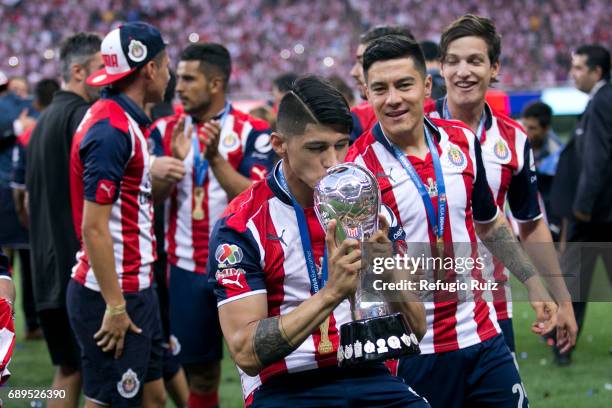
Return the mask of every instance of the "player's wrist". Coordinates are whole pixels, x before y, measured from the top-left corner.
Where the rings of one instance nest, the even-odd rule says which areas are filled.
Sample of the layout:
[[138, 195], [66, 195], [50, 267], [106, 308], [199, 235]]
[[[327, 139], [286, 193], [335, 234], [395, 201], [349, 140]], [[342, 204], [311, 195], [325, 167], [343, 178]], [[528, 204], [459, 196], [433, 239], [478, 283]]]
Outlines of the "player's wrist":
[[123, 303], [114, 305], [108, 304], [107, 303], [105, 312], [111, 316], [115, 316], [125, 314], [127, 310], [126, 308], [126, 304], [124, 301]]

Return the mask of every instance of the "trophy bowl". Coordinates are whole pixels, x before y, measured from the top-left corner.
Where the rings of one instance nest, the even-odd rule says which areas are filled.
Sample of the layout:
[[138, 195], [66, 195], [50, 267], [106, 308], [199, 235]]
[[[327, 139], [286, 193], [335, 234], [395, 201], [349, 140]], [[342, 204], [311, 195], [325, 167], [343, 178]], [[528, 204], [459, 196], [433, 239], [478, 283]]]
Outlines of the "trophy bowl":
[[[371, 268], [366, 267], [361, 270], [356, 293], [350, 300], [353, 321], [342, 325], [340, 329], [340, 344], [338, 348], [338, 364], [342, 367], [353, 366], [368, 362], [376, 362], [420, 352], [418, 341], [401, 313], [391, 313], [382, 293], [373, 289], [372, 281], [381, 277], [372, 273]], [[378, 217], [381, 203], [380, 190], [376, 179], [368, 169], [353, 163], [343, 163], [329, 169], [326, 176], [315, 186], [314, 208], [320, 222], [325, 229], [331, 220], [337, 220], [336, 237], [340, 244], [346, 238], [355, 239], [363, 243], [369, 239], [378, 229]]]

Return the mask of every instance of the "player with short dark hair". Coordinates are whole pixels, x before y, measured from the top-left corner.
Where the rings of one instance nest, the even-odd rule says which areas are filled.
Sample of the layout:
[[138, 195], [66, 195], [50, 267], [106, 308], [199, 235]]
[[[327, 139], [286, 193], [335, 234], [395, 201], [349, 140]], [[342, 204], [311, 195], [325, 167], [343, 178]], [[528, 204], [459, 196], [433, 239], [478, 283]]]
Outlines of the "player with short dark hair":
[[[447, 96], [438, 100], [428, 113], [439, 118], [461, 120], [476, 134], [482, 149], [482, 155], [489, 185], [499, 208], [503, 211], [507, 202], [514, 218], [518, 223], [519, 236], [534, 264], [545, 273], [544, 277], [560, 307], [557, 317], [559, 347], [566, 349], [575, 343], [577, 329], [568, 291], [560, 276], [561, 272], [553, 245], [543, 245], [552, 242], [551, 234], [540, 210], [533, 156], [527, 135], [519, 124], [502, 113], [492, 109], [486, 101], [485, 96], [490, 84], [495, 82], [500, 69], [501, 39], [492, 21], [488, 18], [468, 14], [451, 23], [444, 31], [441, 38], [442, 57], [441, 71], [446, 83]], [[498, 319], [508, 346], [514, 354], [515, 349], [512, 322], [511, 288], [506, 284], [507, 291], [497, 292], [494, 303]], [[499, 259], [488, 258], [492, 261], [487, 264], [487, 274], [499, 282], [508, 282], [509, 272]]]
[[211, 230], [231, 199], [250, 186], [253, 181], [263, 179], [272, 166], [274, 153], [270, 144], [270, 130], [268, 124], [236, 109], [227, 99], [226, 92], [231, 71], [231, 56], [223, 45], [211, 43], [189, 45], [181, 54], [177, 69], [177, 92], [186, 113], [158, 119], [152, 127], [151, 137], [157, 157], [156, 161], [170, 157], [181, 161], [186, 174], [171, 190], [165, 191], [166, 203], [166, 246], [169, 268], [169, 302], [170, 330], [180, 348], [177, 356], [187, 372], [190, 386], [189, 407], [206, 408], [217, 406], [222, 353], [222, 338], [212, 288], [205, 274]]
[[550, 199], [550, 192], [553, 178], [554, 178], [561, 151], [564, 145], [555, 133], [552, 127], [552, 110], [550, 106], [540, 101], [536, 101], [526, 105], [522, 112], [520, 120], [531, 145], [533, 152], [538, 184], [538, 190], [544, 204], [546, 220], [554, 240], [557, 241], [560, 233], [561, 221], [552, 211]]
[[[351, 320], [348, 297], [355, 292], [362, 260], [358, 241], [349, 239], [338, 245], [335, 239], [335, 221], [324, 231], [316, 217], [313, 207], [313, 189], [329, 168], [342, 162], [347, 151], [352, 121], [348, 105], [340, 93], [326, 81], [313, 75], [297, 79], [291, 91], [284, 96], [279, 106], [277, 131], [272, 136], [272, 145], [282, 160], [265, 180], [256, 183], [233, 201], [215, 227], [208, 263], [209, 279], [214, 283], [221, 325], [231, 354], [239, 369], [246, 407], [310, 407], [314, 406], [421, 407], [429, 406], [402, 381], [390, 374], [383, 364], [367, 364], [358, 368], [338, 368], [339, 326]], [[412, 302], [398, 306], [419, 338], [424, 332], [424, 318], [422, 306], [417, 297], [411, 296]], [[374, 242], [391, 242], [388, 237], [402, 230], [391, 231], [382, 217], [381, 228], [370, 240]], [[314, 260], [314, 264], [306, 262], [308, 253]]]
[[163, 183], [172, 184], [174, 180], [152, 180], [146, 134], [150, 121], [144, 112], [145, 104], [161, 102], [169, 79], [169, 60], [162, 37], [158, 30], [146, 23], [136, 22], [122, 25], [107, 34], [100, 47], [105, 68], [88, 76], [87, 83], [92, 86], [108, 86], [101, 98], [88, 110], [73, 139], [70, 180], [74, 225], [82, 244], [67, 292], [67, 304], [70, 321], [81, 349], [84, 393], [87, 407], [111, 406], [116, 407], [161, 407], [166, 403], [161, 371], [163, 339], [157, 297], [152, 285], [153, 265], [156, 256], [153, 228], [153, 190]]
[[350, 72], [350, 74], [355, 81], [360, 95], [364, 102], [352, 107], [351, 111], [353, 118], [354, 125], [351, 134], [351, 144], [363, 133], [369, 130], [377, 121], [376, 117], [372, 109], [367, 100], [365, 79], [363, 72], [363, 54], [368, 45], [386, 35], [396, 35], [405, 37], [414, 40], [415, 38], [410, 30], [406, 27], [390, 25], [383, 25], [379, 26], [374, 26], [360, 36], [359, 43], [356, 50], [355, 57], [355, 62]]
[[[461, 122], [424, 118], [424, 101], [431, 85], [431, 77], [426, 75], [424, 55], [417, 42], [397, 36], [386, 36], [369, 45], [364, 54], [363, 67], [367, 84], [368, 100], [372, 105], [379, 121], [372, 130], [362, 135], [350, 150], [346, 159], [365, 166], [377, 176], [381, 190], [382, 201], [393, 211], [409, 242], [424, 243], [430, 245], [433, 256], [457, 256], [463, 242], [470, 250], [466, 256], [472, 256], [478, 237], [499, 257], [506, 260], [511, 259], [513, 272], [528, 288], [538, 310], [538, 322], [550, 328], [554, 323], [555, 306], [535, 274], [535, 269], [518, 245], [502, 214], [497, 208], [488, 185], [479, 144], [473, 133]], [[420, 344], [421, 354], [400, 358], [399, 375], [435, 407], [487, 406], [526, 407], [527, 402], [518, 372], [501, 334], [492, 305], [484, 300], [482, 292], [469, 290], [461, 301], [452, 293], [437, 291], [425, 302], [428, 330]], [[460, 277], [460, 272], [451, 269], [430, 271], [453, 281]], [[478, 268], [463, 276], [479, 281]]]

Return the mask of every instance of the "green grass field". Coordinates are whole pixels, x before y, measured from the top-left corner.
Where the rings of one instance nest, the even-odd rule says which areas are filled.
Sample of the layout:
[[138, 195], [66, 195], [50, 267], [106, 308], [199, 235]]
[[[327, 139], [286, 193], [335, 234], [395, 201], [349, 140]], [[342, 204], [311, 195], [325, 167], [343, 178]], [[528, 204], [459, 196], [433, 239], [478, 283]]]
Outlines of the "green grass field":
[[[570, 367], [559, 368], [554, 365], [549, 347], [529, 331], [533, 315], [529, 305], [521, 302], [515, 304], [514, 317], [514, 328], [516, 336], [517, 354], [521, 375], [527, 391], [531, 408], [600, 408], [612, 406], [612, 303], [591, 303], [587, 312], [587, 319], [578, 347], [573, 356], [573, 363]], [[47, 388], [51, 382], [52, 368], [44, 341], [23, 341], [23, 317], [19, 308], [16, 322], [18, 339], [10, 368], [13, 375], [9, 383], [10, 387], [16, 389]], [[240, 384], [236, 370], [227, 352], [223, 364], [223, 378], [220, 392], [222, 408], [242, 407]], [[23, 400], [5, 401], [6, 408], [44, 407], [44, 403]], [[600, 268], [594, 282], [601, 282], [605, 279]], [[0, 394], [5, 397], [7, 391], [6, 387]], [[174, 406], [168, 402], [167, 407]]]

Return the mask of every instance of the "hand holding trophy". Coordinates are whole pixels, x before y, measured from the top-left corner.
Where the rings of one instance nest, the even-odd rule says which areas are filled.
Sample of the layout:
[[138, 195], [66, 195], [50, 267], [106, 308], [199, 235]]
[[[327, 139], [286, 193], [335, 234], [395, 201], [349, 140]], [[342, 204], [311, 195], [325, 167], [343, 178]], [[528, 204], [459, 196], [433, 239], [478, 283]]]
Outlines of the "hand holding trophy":
[[[353, 321], [340, 327], [340, 345], [338, 349], [338, 361], [340, 366], [351, 366], [366, 362], [376, 362], [420, 352], [416, 335], [410, 329], [401, 313], [390, 313], [382, 293], [373, 289], [372, 281], [379, 278], [366, 265], [362, 265], [355, 294], [350, 298]], [[354, 163], [343, 163], [329, 169], [326, 176], [316, 185], [314, 198], [315, 210], [319, 219], [325, 230], [333, 219], [336, 224], [335, 235], [339, 245], [347, 238], [359, 240], [362, 244], [375, 234], [379, 227], [378, 222], [381, 201], [378, 183], [370, 171]]]

